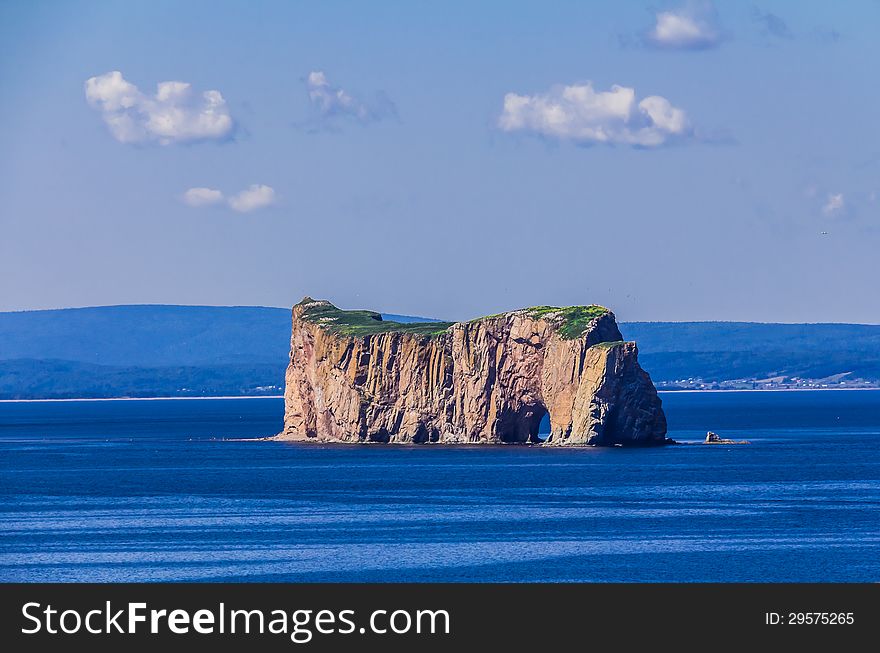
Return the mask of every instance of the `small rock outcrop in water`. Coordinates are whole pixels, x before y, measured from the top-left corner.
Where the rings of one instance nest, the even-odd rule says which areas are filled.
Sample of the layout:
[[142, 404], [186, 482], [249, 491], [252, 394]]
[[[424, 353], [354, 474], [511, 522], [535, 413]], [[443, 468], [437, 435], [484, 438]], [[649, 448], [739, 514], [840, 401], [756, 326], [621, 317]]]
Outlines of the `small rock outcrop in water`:
[[750, 444], [750, 442], [745, 440], [739, 441], [732, 440], [728, 439], [724, 439], [718, 434], [712, 431], [708, 431], [705, 439], [703, 444]]
[[542, 418], [549, 413], [551, 432], [545, 443], [551, 445], [665, 445], [666, 422], [659, 397], [647, 373], [638, 364], [636, 343], [624, 342], [612, 312], [599, 306], [535, 307], [458, 323], [400, 323], [383, 321], [377, 312], [340, 310], [328, 302], [306, 298], [293, 308], [290, 362], [286, 375], [284, 430], [278, 439], [327, 442], [474, 443], [539, 443], [538, 431]]

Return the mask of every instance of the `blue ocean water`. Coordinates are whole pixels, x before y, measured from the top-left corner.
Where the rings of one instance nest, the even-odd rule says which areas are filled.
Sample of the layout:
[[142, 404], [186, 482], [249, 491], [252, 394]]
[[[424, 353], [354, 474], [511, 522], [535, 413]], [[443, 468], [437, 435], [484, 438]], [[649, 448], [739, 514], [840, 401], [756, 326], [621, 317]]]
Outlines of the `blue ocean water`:
[[[283, 407], [281, 399], [0, 403], [0, 581], [880, 581], [880, 392], [819, 391], [815, 392], [665, 393], [663, 399], [673, 439], [693, 443], [654, 449], [565, 449], [534, 447], [328, 446], [234, 440], [270, 435], [280, 430]], [[709, 428], [728, 438], [752, 440], [750, 445], [697, 445]]]

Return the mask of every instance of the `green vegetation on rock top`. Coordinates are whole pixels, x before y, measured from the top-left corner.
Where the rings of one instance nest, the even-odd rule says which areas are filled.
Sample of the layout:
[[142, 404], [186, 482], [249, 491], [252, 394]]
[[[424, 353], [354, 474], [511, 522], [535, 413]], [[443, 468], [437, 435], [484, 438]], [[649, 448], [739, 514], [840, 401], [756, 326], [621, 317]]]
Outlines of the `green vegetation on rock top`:
[[383, 333], [394, 332], [433, 337], [444, 333], [452, 323], [448, 322], [420, 322], [406, 323], [383, 320], [380, 314], [372, 311], [360, 310], [342, 310], [325, 301], [316, 301], [306, 296], [299, 305], [305, 307], [302, 315], [305, 320], [319, 325], [329, 331], [348, 336], [363, 336]]
[[[365, 310], [342, 310], [326, 301], [305, 297], [298, 306], [304, 306], [303, 318], [332, 332], [350, 336], [362, 336], [381, 333], [396, 332], [433, 337], [442, 334], [454, 323], [448, 322], [422, 322], [406, 323], [383, 320], [379, 313]], [[503, 317], [508, 314], [521, 312], [535, 319], [544, 319], [554, 324], [560, 336], [566, 339], [573, 339], [581, 336], [593, 320], [610, 312], [607, 308], [597, 305], [564, 307], [536, 306], [500, 314], [481, 317], [470, 321], [471, 323]]]
[[601, 342], [592, 346], [604, 349], [610, 349], [622, 345], [626, 344], [626, 341], [617, 341]]
[[581, 336], [593, 320], [610, 312], [607, 308], [597, 305], [559, 307], [545, 306], [536, 306], [525, 309], [526, 314], [533, 318], [540, 319], [546, 319], [555, 323], [561, 336], [567, 339], [573, 339]]
[[470, 323], [500, 318], [513, 313], [524, 313], [533, 319], [544, 319], [551, 322], [555, 325], [560, 336], [565, 339], [574, 339], [580, 337], [588, 327], [591, 321], [610, 312], [607, 308], [597, 305], [558, 307], [550, 306], [536, 306], [509, 312], [490, 315], [474, 319]]

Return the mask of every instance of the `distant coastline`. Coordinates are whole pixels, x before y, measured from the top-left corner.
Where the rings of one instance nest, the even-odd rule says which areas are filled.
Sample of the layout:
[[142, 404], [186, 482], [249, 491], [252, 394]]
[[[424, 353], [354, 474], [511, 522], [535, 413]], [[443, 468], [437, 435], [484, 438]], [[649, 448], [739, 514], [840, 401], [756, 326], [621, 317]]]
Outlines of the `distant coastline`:
[[81, 398], [46, 398], [24, 399], [0, 399], [0, 403], [26, 403], [49, 402], [95, 402], [118, 401], [139, 401], [170, 400], [221, 400], [270, 399], [283, 399], [283, 395], [239, 395], [237, 396], [214, 396], [182, 397], [178, 396], [158, 397], [113, 397], [91, 398], [87, 397]]
[[[173, 400], [177, 401], [194, 400], [237, 400], [260, 399], [283, 399], [283, 395], [243, 395], [231, 396], [217, 396], [177, 397], [173, 396], [161, 397], [132, 397], [76, 398], [47, 398], [25, 399], [0, 399], [0, 403], [32, 403], [65, 402], [96, 402], [119, 401], [162, 401]], [[697, 390], [693, 389], [671, 390], [658, 390], [658, 394], [701, 394], [718, 393], [722, 394], [743, 393], [765, 393], [846, 391], [880, 391], [879, 387], [864, 387], [862, 388], [790, 388], [768, 389], [711, 389]]]
[[[219, 396], [227, 397], [280, 395], [284, 393], [285, 369], [290, 356], [291, 311], [279, 308], [131, 305], [21, 312], [0, 312], [0, 399], [165, 398]], [[880, 325], [826, 324], [777, 324], [718, 322], [622, 322], [619, 327], [625, 340], [638, 342], [640, 364], [660, 391], [778, 389], [860, 387], [880, 387]], [[383, 320], [398, 322], [425, 322], [428, 318], [383, 314]]]
[[658, 394], [708, 393], [755, 393], [759, 392], [772, 393], [792, 392], [857, 391], [875, 391], [880, 390], [880, 387], [841, 387], [837, 388], [825, 387], [823, 388], [748, 388], [726, 389], [682, 389], [678, 390], [666, 389], [658, 389]]

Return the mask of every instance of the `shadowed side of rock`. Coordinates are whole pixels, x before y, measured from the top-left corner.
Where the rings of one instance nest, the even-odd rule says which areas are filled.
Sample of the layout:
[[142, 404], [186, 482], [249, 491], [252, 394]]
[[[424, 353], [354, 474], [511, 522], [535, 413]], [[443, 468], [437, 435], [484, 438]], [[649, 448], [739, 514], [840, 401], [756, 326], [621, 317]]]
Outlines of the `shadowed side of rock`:
[[660, 400], [648, 374], [639, 366], [637, 358], [638, 352], [636, 344], [631, 341], [593, 347], [589, 378], [582, 384], [580, 393], [584, 402], [584, 409], [578, 410], [578, 419], [569, 433], [563, 435], [564, 441], [572, 444], [611, 445], [619, 444], [642, 445], [665, 443], [667, 426]]

